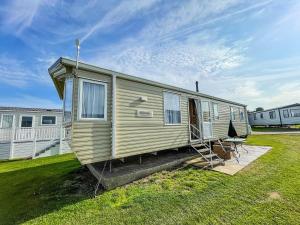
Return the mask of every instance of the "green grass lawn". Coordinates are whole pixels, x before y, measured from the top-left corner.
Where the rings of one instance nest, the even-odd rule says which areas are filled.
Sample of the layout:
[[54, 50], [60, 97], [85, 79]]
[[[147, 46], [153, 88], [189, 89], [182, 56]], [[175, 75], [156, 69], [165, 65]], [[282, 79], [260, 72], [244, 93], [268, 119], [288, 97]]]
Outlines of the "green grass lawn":
[[27, 161], [4, 162], [0, 164], [0, 224], [14, 224], [18, 223], [39, 224], [155, 224], [300, 224], [300, 135], [260, 135], [248, 138], [248, 144], [273, 146], [273, 149], [240, 172], [234, 176], [230, 176], [211, 171], [204, 171], [192, 168], [179, 169], [171, 172], [160, 172], [126, 186], [102, 193], [95, 198], [91, 197], [94, 181], [85, 170], [80, 169], [80, 165], [72, 155], [68, 155]]
[[252, 127], [252, 131], [261, 132], [279, 132], [296, 131], [300, 131], [300, 125], [293, 125], [295, 126], [287, 127]]

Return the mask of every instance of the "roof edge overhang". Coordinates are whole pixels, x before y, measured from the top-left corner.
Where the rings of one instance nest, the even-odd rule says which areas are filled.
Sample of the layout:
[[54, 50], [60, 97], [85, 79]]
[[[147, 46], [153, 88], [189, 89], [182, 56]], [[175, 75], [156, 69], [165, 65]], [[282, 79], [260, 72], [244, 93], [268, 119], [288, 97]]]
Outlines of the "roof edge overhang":
[[[80, 62], [78, 64], [78, 68], [84, 70], [101, 73], [107, 75], [113, 76], [113, 74], [120, 78], [132, 81], [134, 81], [151, 85], [168, 89], [171, 89], [176, 91], [198, 96], [200, 97], [209, 98], [218, 101], [220, 101], [235, 105], [240, 105], [238, 106], [246, 107], [247, 105], [228, 100], [197, 92], [185, 89], [170, 85], [165, 84], [150, 80], [118, 72], [92, 65]], [[75, 68], [76, 66], [76, 61], [69, 59], [61, 57], [48, 69], [50, 75], [54, 82], [55, 84], [55, 73], [58, 73], [59, 69], [61, 69], [61, 65], [63, 67], [71, 67]], [[59, 93], [60, 97], [62, 98], [63, 93]], [[57, 87], [56, 85], [57, 90], [59, 91]]]

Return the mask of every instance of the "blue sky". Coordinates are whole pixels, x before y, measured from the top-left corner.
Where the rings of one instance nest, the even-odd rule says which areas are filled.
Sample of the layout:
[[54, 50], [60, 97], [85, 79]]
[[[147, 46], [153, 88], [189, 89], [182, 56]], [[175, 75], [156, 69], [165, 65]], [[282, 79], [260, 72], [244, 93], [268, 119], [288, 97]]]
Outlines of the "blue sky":
[[201, 1], [195, 0], [178, 1], [170, 0], [86, 1], [65, 1], [11, 0], [2, 2], [0, 10], [0, 105], [31, 107], [62, 107], [47, 71], [48, 67], [61, 56], [75, 58], [74, 38], [80, 38], [82, 42], [80, 60], [106, 68], [193, 90], [195, 80], [199, 81], [200, 91], [212, 95], [247, 104], [250, 111], [259, 105], [265, 108], [300, 102], [300, 1], [277, 1], [273, 0], [259, 1], [218, 0], [212, 1], [205, 0]]

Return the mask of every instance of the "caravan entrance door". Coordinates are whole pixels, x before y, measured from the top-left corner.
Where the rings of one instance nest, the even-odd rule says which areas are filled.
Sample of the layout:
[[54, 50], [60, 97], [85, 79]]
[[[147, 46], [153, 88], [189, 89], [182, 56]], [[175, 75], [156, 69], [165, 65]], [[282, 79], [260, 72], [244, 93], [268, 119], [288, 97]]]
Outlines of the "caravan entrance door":
[[201, 103], [202, 125], [203, 139], [207, 139], [212, 138], [212, 128], [211, 111], [210, 102], [208, 101], [201, 101]]

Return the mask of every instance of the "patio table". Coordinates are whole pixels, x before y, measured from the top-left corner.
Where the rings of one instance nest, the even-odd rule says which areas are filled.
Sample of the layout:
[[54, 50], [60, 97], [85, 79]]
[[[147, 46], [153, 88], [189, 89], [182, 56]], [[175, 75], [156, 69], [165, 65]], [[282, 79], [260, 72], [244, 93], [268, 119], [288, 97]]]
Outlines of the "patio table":
[[247, 149], [243, 147], [243, 143], [245, 142], [245, 139], [241, 138], [228, 138], [223, 141], [225, 142], [229, 142], [234, 144], [234, 146], [233, 150], [235, 153], [235, 157], [238, 162], [239, 162], [238, 158], [240, 157], [240, 154], [237, 148], [237, 145], [240, 145], [242, 149], [244, 149], [248, 154], [248, 150]]

